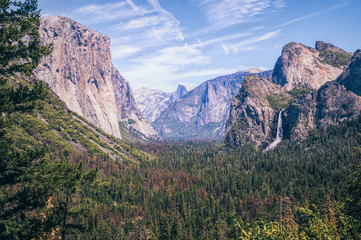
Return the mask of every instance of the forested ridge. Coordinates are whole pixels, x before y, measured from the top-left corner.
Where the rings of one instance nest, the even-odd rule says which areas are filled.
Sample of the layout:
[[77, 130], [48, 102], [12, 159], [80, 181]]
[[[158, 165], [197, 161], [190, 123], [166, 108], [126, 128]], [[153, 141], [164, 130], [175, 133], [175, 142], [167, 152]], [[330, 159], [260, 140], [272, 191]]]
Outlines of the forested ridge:
[[[189, 142], [125, 143], [106, 134], [67, 109], [57, 96], [31, 74], [41, 56], [51, 51], [51, 46], [40, 47], [37, 33], [39, 14], [35, 0], [22, 1], [2, 1], [0, 14], [2, 43], [0, 54], [8, 59], [1, 62], [0, 81], [0, 239], [324, 239], [360, 239], [361, 217], [361, 118], [343, 122], [338, 126], [332, 126], [324, 130], [313, 131], [307, 139], [296, 143], [283, 141], [274, 152], [263, 152], [250, 145], [232, 149], [219, 142]], [[24, 39], [24, 34], [33, 37]]]

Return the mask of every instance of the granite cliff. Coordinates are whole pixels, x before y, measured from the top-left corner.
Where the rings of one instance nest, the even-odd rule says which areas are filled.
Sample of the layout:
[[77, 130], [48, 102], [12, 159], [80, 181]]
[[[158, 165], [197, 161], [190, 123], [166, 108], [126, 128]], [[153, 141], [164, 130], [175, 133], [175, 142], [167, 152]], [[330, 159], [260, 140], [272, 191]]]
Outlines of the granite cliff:
[[[231, 146], [241, 145], [249, 141], [260, 147], [264, 147], [274, 140], [277, 130], [278, 114], [281, 110], [283, 138], [292, 140], [304, 138], [310, 129], [319, 128], [331, 124], [323, 111], [316, 111], [313, 107], [325, 104], [329, 107], [324, 109], [332, 109], [332, 103], [337, 109], [341, 107], [338, 102], [330, 101], [335, 98], [331, 94], [341, 94], [345, 87], [340, 85], [334, 86], [332, 81], [342, 75], [346, 79], [346, 72], [355, 75], [348, 65], [350, 61], [352, 54], [330, 44], [318, 41], [314, 49], [297, 43], [290, 43], [283, 48], [281, 56], [277, 61], [271, 79], [252, 77], [247, 77], [240, 91], [233, 99], [229, 117], [226, 129], [225, 142]], [[358, 102], [349, 93], [345, 91], [344, 101]], [[357, 110], [352, 107], [350, 111], [356, 114]], [[342, 119], [335, 118], [332, 122], [337, 122]]]
[[64, 17], [50, 16], [41, 19], [40, 34], [41, 40], [43, 44], [53, 43], [53, 52], [49, 55], [43, 58], [36, 71], [37, 77], [45, 81], [54, 92], [65, 102], [69, 109], [82, 116], [106, 132], [120, 138], [122, 137], [119, 125], [119, 122], [126, 122], [126, 127], [128, 130], [132, 128], [138, 131], [146, 137], [157, 137], [156, 133], [148, 121], [142, 115], [135, 103], [132, 91], [128, 83], [113, 66], [111, 60], [110, 39], [106, 36], [87, 28], [80, 24], [70, 19]]
[[[291, 90], [297, 86], [307, 87], [313, 89], [317, 89], [325, 83], [336, 79], [342, 72], [342, 71], [347, 65], [352, 55], [341, 49], [325, 43], [318, 41], [315, 49], [306, 46], [301, 44], [292, 42], [283, 47], [282, 53], [275, 65], [272, 77], [272, 82], [282, 86], [286, 90]], [[331, 56], [339, 61], [332, 61]]]
[[361, 49], [355, 52], [349, 65], [337, 80], [332, 81], [325, 84], [319, 89], [316, 91], [306, 95], [294, 102], [284, 111], [283, 118], [283, 129], [284, 137], [293, 141], [306, 137], [308, 135], [308, 131], [314, 129], [323, 129], [328, 126], [336, 124], [344, 120], [354, 118], [360, 115], [361, 109]]

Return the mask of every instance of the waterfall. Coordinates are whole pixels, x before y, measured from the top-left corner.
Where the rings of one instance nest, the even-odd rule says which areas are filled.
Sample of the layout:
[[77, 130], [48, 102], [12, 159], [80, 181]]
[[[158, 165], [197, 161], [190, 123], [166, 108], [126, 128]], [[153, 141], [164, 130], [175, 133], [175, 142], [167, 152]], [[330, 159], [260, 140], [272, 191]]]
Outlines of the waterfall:
[[282, 111], [280, 111], [279, 114], [278, 118], [277, 131], [276, 138], [265, 150], [265, 151], [274, 150], [277, 145], [282, 141], [283, 134], [282, 123], [282, 115], [281, 117]]

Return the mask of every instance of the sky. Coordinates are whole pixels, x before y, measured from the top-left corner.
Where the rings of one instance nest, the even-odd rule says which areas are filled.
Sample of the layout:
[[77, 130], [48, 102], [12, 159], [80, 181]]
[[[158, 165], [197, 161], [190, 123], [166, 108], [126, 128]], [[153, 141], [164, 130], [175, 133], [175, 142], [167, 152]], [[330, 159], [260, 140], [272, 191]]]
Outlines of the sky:
[[130, 83], [133, 90], [143, 87], [171, 92], [175, 90], [179, 83], [194, 87], [207, 80], [223, 75], [230, 74], [253, 67], [265, 70], [272, 69], [285, 44], [292, 42], [298, 42], [314, 48], [316, 40], [334, 44], [352, 53], [361, 47], [361, 0], [108, 0], [39, 0], [39, 7], [43, 16], [53, 15], [66, 16], [90, 28], [110, 37], [113, 64]]

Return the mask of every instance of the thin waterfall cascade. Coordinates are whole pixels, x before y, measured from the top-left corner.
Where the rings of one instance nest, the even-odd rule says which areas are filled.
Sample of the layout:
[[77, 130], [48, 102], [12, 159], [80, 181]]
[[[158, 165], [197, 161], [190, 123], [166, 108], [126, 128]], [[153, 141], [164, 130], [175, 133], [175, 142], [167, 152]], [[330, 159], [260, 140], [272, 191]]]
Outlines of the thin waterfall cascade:
[[277, 145], [282, 141], [283, 134], [282, 123], [282, 111], [279, 112], [277, 127], [277, 131], [276, 138], [265, 150], [266, 151], [274, 150]]

